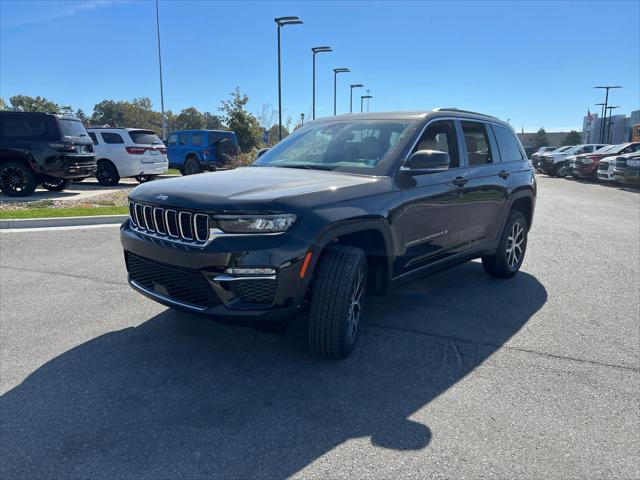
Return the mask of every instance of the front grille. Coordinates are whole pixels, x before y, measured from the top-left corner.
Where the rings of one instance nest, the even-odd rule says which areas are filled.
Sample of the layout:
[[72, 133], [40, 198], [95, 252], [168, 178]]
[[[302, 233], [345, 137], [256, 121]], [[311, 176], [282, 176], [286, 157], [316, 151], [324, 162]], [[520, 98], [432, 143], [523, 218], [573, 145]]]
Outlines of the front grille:
[[617, 159], [616, 162], [616, 167], [619, 168], [625, 168], [626, 166], [626, 159]]
[[209, 220], [209, 215], [180, 210], [169, 209], [133, 202], [129, 202], [129, 211], [132, 229], [142, 233], [174, 240], [184, 241], [192, 244], [203, 245], [208, 242], [210, 233]]
[[202, 273], [197, 271], [177, 268], [154, 262], [126, 251], [125, 256], [126, 264], [130, 279], [146, 289], [173, 300], [203, 309], [220, 304], [219, 299]]
[[269, 279], [261, 279], [259, 280], [238, 280], [231, 282], [229, 282], [231, 289], [236, 297], [240, 298], [243, 302], [255, 304], [271, 304], [273, 301], [275, 296], [277, 285], [277, 280]]
[[607, 171], [609, 168], [609, 163], [607, 162], [600, 162], [598, 168], [599, 171]]

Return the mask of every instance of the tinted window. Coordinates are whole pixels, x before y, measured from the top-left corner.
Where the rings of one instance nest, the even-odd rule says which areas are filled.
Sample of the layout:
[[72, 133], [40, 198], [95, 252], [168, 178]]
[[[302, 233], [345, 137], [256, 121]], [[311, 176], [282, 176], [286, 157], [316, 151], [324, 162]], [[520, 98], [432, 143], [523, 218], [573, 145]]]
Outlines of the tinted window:
[[429, 125], [414, 149], [414, 151], [425, 150], [436, 150], [449, 153], [450, 161], [450, 168], [454, 168], [459, 167], [459, 158], [455, 133], [455, 128], [452, 121], [438, 121]]
[[101, 132], [100, 134], [105, 143], [110, 144], [123, 144], [124, 142], [123, 138], [118, 134], [117, 133], [105, 132]]
[[59, 134], [56, 125], [54, 117], [49, 117], [42, 115], [21, 115], [3, 115], [0, 119], [0, 136], [22, 140], [54, 140], [59, 138]]
[[193, 133], [191, 137], [191, 144], [194, 146], [202, 146], [204, 143], [204, 135], [201, 133]]
[[640, 144], [633, 144], [628, 146], [623, 150], [622, 154], [623, 153], [631, 153], [640, 150]]
[[493, 162], [487, 129], [485, 124], [474, 122], [461, 122], [462, 126], [467, 153], [470, 166], [489, 164]]
[[87, 137], [88, 135], [86, 130], [82, 122], [78, 120], [58, 119], [63, 135], [67, 137]]
[[171, 146], [176, 145], [177, 139], [177, 134], [173, 133], [171, 134], [170, 134], [167, 140], [167, 146]]
[[88, 133], [94, 144], [95, 145], [99, 144], [98, 143], [97, 137], [95, 133], [93, 132], [88, 132]]
[[187, 145], [188, 143], [188, 141], [187, 134], [180, 134], [179, 137], [179, 145]]
[[208, 135], [208, 144], [211, 146], [213, 146], [219, 141], [223, 138], [219, 133], [214, 133], [210, 132]]
[[137, 131], [129, 131], [129, 134], [133, 142], [137, 144], [158, 144], [162, 143], [161, 139], [153, 131], [143, 130]]
[[520, 160], [524, 159], [521, 152], [517, 141], [514, 134], [510, 130], [503, 126], [497, 125], [492, 125], [495, 134], [502, 162]]

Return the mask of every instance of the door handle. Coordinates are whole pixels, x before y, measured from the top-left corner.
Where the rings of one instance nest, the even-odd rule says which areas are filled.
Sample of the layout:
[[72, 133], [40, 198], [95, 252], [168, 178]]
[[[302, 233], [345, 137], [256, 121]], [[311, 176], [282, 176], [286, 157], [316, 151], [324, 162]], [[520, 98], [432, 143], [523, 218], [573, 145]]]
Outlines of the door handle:
[[501, 178], [506, 179], [509, 177], [510, 174], [511, 173], [505, 170], [503, 170], [498, 174]]
[[454, 184], [461, 187], [468, 183], [469, 179], [465, 177], [459, 176], [453, 180], [453, 184]]

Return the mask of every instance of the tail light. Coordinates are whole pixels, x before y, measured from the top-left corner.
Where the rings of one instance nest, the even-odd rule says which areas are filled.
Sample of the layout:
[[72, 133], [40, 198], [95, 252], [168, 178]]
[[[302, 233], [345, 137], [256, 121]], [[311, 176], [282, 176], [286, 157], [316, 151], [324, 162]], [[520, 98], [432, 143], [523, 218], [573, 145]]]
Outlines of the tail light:
[[203, 154], [205, 155], [209, 155], [209, 153], [210, 153], [208, 149], [204, 149], [206, 150], [203, 150]]
[[126, 151], [130, 154], [135, 154], [137, 155], [144, 154], [147, 149], [144, 147], [126, 147]]
[[164, 155], [168, 154], [167, 153], [167, 149], [165, 148], [161, 148], [159, 149], [161, 154]]
[[49, 146], [54, 149], [61, 152], [75, 152], [75, 147], [76, 146], [71, 143], [50, 143]]

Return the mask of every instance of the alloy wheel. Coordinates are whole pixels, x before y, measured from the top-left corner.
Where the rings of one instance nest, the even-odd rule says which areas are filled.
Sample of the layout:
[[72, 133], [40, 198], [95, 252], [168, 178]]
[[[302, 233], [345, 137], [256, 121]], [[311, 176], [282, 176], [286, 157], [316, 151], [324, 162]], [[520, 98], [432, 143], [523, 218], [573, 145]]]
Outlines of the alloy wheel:
[[512, 269], [519, 264], [523, 256], [523, 244], [525, 239], [524, 230], [518, 221], [512, 225], [507, 241], [506, 250], [508, 267]]
[[361, 268], [355, 277], [350, 302], [347, 321], [347, 336], [350, 343], [354, 341], [357, 334], [358, 326], [362, 311], [362, 299], [365, 286], [364, 272]]
[[5, 189], [12, 192], [17, 193], [25, 190], [28, 184], [28, 178], [27, 174], [22, 168], [11, 166], [3, 169], [0, 175], [0, 181]]

